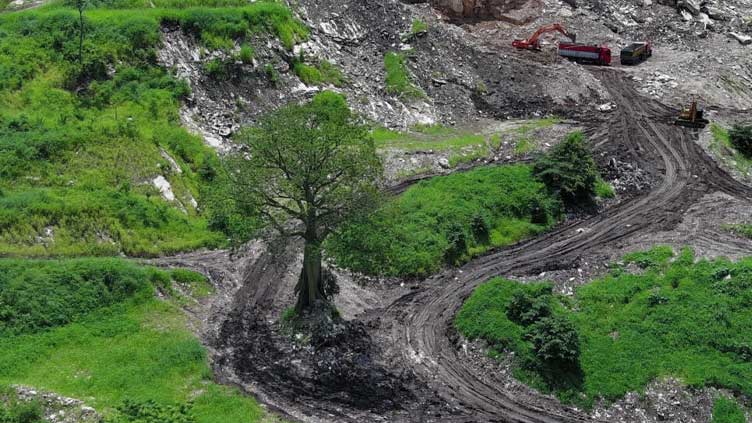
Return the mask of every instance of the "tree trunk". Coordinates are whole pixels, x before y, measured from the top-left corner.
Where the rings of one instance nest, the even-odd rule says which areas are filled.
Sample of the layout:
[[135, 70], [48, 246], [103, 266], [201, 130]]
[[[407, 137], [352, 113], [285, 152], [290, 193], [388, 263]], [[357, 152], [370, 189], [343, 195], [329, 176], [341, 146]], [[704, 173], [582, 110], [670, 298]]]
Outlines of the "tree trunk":
[[80, 34], [79, 41], [79, 63], [83, 73], [83, 53], [84, 31], [84, 27], [83, 8], [79, 8], [80, 25], [79, 30]]
[[304, 250], [303, 266], [296, 290], [298, 297], [296, 308], [298, 312], [313, 305], [318, 301], [324, 299], [322, 283], [321, 248], [320, 243], [306, 240]]

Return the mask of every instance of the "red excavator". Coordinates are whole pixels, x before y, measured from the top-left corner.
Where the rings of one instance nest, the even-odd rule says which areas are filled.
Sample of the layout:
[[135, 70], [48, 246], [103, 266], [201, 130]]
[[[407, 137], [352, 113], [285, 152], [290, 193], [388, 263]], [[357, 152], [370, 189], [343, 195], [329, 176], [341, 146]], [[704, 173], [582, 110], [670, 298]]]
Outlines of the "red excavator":
[[529, 39], [517, 39], [513, 41], [512, 45], [519, 49], [540, 50], [541, 47], [539, 39], [541, 35], [550, 32], [558, 31], [570, 39], [573, 43], [576, 42], [576, 34], [567, 31], [564, 26], [558, 23], [547, 25], [540, 27]]

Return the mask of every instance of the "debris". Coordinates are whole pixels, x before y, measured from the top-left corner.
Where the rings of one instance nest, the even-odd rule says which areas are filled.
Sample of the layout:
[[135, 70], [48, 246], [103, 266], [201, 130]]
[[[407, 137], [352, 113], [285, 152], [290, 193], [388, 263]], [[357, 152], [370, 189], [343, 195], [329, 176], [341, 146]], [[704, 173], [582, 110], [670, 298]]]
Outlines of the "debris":
[[744, 45], [748, 45], [752, 44], [752, 37], [742, 34], [734, 32], [730, 32], [729, 35], [735, 39], [741, 44]]

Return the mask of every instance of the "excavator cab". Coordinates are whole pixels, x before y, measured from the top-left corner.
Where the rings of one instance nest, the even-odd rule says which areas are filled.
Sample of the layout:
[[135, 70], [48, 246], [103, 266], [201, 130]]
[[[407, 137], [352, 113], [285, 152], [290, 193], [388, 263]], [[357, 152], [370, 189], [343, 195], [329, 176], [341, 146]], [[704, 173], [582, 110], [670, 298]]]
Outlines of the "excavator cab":
[[700, 129], [705, 127], [710, 121], [704, 118], [704, 110], [698, 108], [697, 101], [693, 100], [690, 105], [689, 109], [683, 109], [674, 123], [680, 126]]
[[547, 25], [540, 27], [529, 39], [516, 39], [512, 41], [512, 46], [519, 49], [536, 50], [541, 50], [540, 37], [545, 33], [557, 31], [569, 38], [572, 42], [576, 42], [576, 34], [568, 31], [564, 26], [558, 23]]

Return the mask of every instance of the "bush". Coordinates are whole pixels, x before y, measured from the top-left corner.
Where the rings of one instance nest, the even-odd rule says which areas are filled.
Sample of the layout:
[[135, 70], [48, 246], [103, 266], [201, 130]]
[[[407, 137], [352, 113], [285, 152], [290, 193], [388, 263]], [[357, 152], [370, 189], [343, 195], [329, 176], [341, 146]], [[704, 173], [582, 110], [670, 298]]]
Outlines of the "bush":
[[564, 141], [554, 147], [546, 154], [538, 158], [534, 166], [534, 173], [536, 177], [546, 184], [549, 190], [560, 198], [566, 206], [571, 207], [589, 206], [593, 203], [596, 185], [599, 175], [591, 153], [581, 132], [575, 132], [567, 136]]
[[0, 397], [0, 423], [45, 423], [43, 410], [41, 404], [37, 401], [17, 401], [14, 391], [9, 396], [10, 401], [8, 403], [4, 403]]
[[730, 131], [729, 129], [729, 138], [732, 145], [742, 154], [747, 157], [752, 157], [752, 125], [734, 125]]
[[559, 316], [552, 316], [542, 318], [528, 327], [525, 338], [531, 342], [533, 346], [532, 350], [535, 354], [537, 358], [546, 364], [564, 368], [564, 369], [573, 367], [577, 365], [580, 353], [580, 345], [578, 335], [575, 327], [570, 321], [563, 317]]
[[455, 265], [459, 263], [464, 255], [467, 253], [467, 241], [464, 229], [459, 223], [453, 223], [449, 228], [447, 236], [448, 245], [444, 254], [446, 262], [451, 265]]
[[552, 312], [550, 304], [551, 300], [551, 287], [543, 285], [542, 289], [534, 290], [521, 290], [515, 291], [506, 307], [506, 314], [509, 319], [514, 322], [524, 326], [528, 326], [550, 316]]

